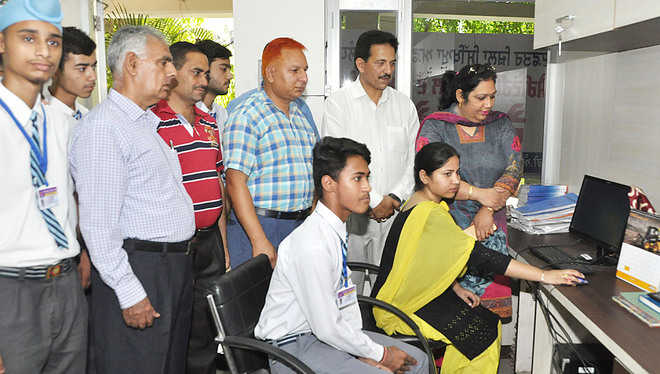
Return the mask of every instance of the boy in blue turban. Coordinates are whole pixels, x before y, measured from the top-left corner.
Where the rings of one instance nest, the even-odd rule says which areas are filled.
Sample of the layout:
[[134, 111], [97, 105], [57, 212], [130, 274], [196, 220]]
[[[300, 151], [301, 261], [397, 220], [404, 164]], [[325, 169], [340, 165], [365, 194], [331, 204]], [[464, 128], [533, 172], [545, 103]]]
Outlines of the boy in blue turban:
[[14, 374], [55, 373], [84, 373], [86, 368], [87, 308], [73, 258], [80, 252], [75, 233], [73, 187], [67, 161], [68, 129], [63, 114], [43, 106], [40, 94], [42, 86], [55, 74], [62, 52], [62, 14], [59, 0], [9, 0], [0, 10], [0, 53], [5, 74], [0, 85], [0, 169], [3, 175], [0, 185], [0, 294], [0, 352], [6, 372]]

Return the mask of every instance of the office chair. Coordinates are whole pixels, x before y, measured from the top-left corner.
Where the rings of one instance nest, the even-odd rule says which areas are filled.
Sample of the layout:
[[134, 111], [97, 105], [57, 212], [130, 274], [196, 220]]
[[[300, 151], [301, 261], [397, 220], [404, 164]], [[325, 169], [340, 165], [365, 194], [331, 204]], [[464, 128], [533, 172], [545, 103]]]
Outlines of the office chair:
[[[377, 326], [373, 313], [373, 307], [379, 307], [388, 311], [395, 315], [406, 323], [415, 333], [414, 337], [410, 335], [396, 334], [390, 336], [394, 338], [415, 346], [425, 351], [429, 357], [430, 362], [434, 362], [433, 352], [438, 352], [442, 355], [447, 344], [443, 341], [426, 339], [421, 332], [413, 320], [400, 310], [394, 306], [390, 304], [374, 298], [365, 296], [358, 296], [363, 324], [363, 329], [384, 334], [386, 333]], [[348, 261], [347, 266], [354, 272], [365, 272], [364, 281], [369, 283], [372, 288], [379, 271], [379, 266], [373, 264], [361, 262], [352, 262]]]
[[216, 339], [222, 346], [228, 366], [232, 374], [237, 374], [269, 368], [268, 356], [279, 361], [298, 373], [303, 374], [314, 374], [313, 370], [292, 355], [268, 343], [259, 340], [254, 337], [254, 330], [264, 305], [267, 292], [272, 274], [272, 269], [267, 256], [262, 254], [249, 260], [222, 276], [215, 285], [207, 290], [207, 298], [212, 316], [215, 323], [218, 335]]
[[347, 267], [353, 272], [359, 272], [363, 273], [363, 277], [360, 279], [355, 279], [358, 277], [351, 277], [353, 281], [358, 281], [356, 282], [360, 284], [356, 284], [357, 288], [362, 291], [365, 296], [369, 296], [374, 285], [378, 274], [380, 270], [379, 266], [370, 263], [353, 261], [347, 261]]
[[[214, 286], [207, 290], [207, 298], [211, 312], [218, 334], [217, 340], [223, 347], [228, 366], [232, 374], [236, 374], [253, 371], [259, 369], [268, 369], [268, 355], [286, 365], [296, 372], [304, 374], [313, 373], [311, 369], [298, 359], [286, 352], [254, 337], [254, 329], [264, 306], [272, 272], [269, 260], [266, 255], [259, 255], [234, 269], [222, 276]], [[398, 316], [414, 330], [418, 339], [430, 360], [429, 374], [435, 374], [435, 368], [428, 344], [415, 323], [402, 312], [393, 306], [382, 301], [364, 296], [357, 296], [360, 307], [370, 311], [373, 306], [383, 308]]]

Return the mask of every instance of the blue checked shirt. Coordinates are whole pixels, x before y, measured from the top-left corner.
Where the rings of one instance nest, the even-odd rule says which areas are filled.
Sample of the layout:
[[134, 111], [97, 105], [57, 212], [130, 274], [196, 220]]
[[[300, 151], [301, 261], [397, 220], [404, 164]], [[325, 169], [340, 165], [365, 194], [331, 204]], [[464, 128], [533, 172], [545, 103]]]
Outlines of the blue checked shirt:
[[238, 107], [234, 109], [227, 120], [222, 136], [225, 169], [234, 169], [242, 172], [248, 176], [247, 186], [256, 207], [273, 210], [290, 212], [308, 208], [312, 202], [314, 186], [312, 174], [312, 149], [318, 138], [313, 128], [295, 101], [289, 104], [289, 119], [275, 105], [261, 88], [243, 101]]
[[157, 133], [158, 117], [149, 110], [143, 110], [132, 101], [115, 90], [111, 90], [107, 99], [85, 116], [74, 130], [70, 151], [70, 166], [79, 198], [80, 227], [92, 260], [104, 282], [114, 290], [122, 309], [132, 306], [147, 296], [153, 298], [157, 295], [147, 295], [139, 279], [135, 276], [129, 263], [126, 251], [122, 248], [123, 240], [129, 238], [162, 242], [177, 242], [189, 239], [194, 234], [195, 224], [192, 200], [183, 188], [181, 171], [177, 155], [162, 139]]

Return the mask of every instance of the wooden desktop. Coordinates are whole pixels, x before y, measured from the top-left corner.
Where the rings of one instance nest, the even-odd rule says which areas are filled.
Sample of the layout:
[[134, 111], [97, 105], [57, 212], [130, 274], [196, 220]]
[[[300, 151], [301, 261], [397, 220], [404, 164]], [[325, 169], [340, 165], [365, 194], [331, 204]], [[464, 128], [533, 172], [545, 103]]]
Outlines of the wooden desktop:
[[[630, 373], [660, 373], [660, 328], [650, 328], [629, 312], [612, 301], [611, 297], [622, 292], [641, 290], [616, 278], [615, 267], [586, 276], [590, 284], [577, 287], [542, 285], [544, 297], [564, 318], [562, 318], [570, 330], [586, 329], [591, 336], [585, 340], [597, 341], [604, 345]], [[537, 305], [525, 305], [523, 301], [532, 299], [521, 296], [519, 308], [520, 321], [518, 327], [518, 344], [529, 340], [529, 333], [533, 334], [533, 345], [525, 344], [523, 348], [532, 349], [532, 373], [551, 373], [552, 340], [548, 331], [546, 322]], [[512, 255], [520, 261], [541, 267], [547, 265], [527, 250], [530, 246], [568, 244], [575, 241], [574, 237], [568, 234], [531, 235], [509, 227], [509, 246], [515, 251]], [[524, 323], [523, 313], [535, 313], [534, 324]], [[577, 333], [578, 340], [581, 334]]]

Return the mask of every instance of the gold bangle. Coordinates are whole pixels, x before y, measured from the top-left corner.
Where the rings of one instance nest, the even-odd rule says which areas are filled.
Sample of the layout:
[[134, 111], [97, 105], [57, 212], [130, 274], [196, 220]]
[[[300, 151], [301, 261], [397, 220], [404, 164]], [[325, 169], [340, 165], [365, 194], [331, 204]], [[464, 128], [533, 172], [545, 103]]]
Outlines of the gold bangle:
[[471, 198], [473, 190], [473, 186], [471, 184], [468, 191], [468, 199], [471, 200]]

